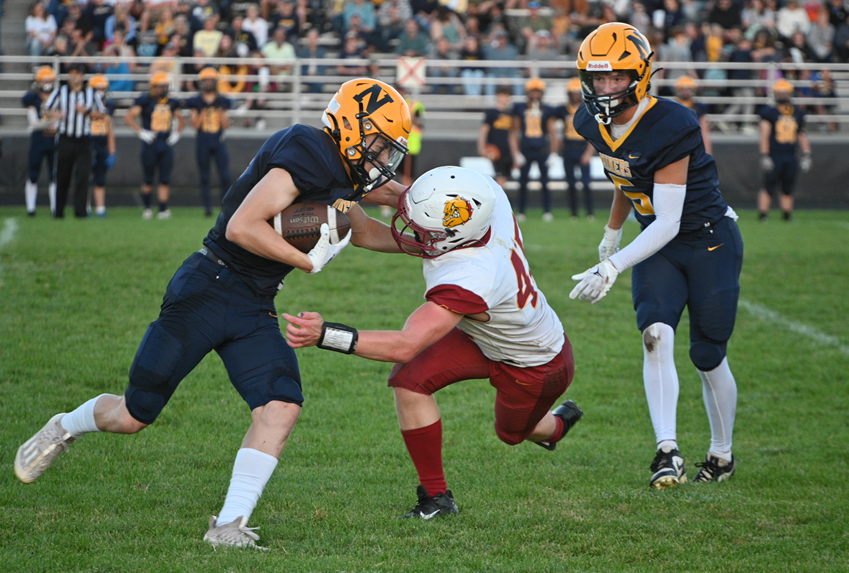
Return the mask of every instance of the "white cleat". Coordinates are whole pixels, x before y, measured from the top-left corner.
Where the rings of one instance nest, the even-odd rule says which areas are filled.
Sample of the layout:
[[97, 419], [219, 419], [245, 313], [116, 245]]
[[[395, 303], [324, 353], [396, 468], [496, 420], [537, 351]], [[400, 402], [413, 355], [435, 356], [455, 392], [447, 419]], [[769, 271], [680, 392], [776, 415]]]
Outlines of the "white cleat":
[[152, 209], [148, 208], [143, 209], [142, 217], [144, 220], [148, 220], [152, 219], [153, 215]]
[[18, 479], [24, 483], [32, 483], [46, 471], [57, 457], [71, 445], [76, 439], [61, 426], [61, 419], [67, 414], [61, 413], [51, 418], [43, 428], [19, 448], [14, 463], [15, 472]]
[[215, 548], [220, 546], [231, 547], [248, 547], [260, 550], [267, 551], [268, 548], [257, 546], [255, 542], [259, 540], [259, 535], [253, 531], [260, 528], [250, 528], [246, 527], [247, 517], [241, 516], [232, 522], [221, 526], [216, 526], [217, 516], [210, 517], [209, 529], [204, 536], [203, 540], [208, 542]]
[[168, 208], [166, 210], [158, 212], [157, 215], [157, 219], [163, 220], [166, 219], [170, 219], [171, 217], [171, 212]]

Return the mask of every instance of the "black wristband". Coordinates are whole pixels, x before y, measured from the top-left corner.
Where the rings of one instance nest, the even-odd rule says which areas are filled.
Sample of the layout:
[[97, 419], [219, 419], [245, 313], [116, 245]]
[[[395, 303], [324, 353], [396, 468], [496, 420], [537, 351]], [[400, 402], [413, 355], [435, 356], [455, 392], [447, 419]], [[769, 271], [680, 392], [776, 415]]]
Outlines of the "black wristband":
[[352, 354], [356, 351], [358, 340], [358, 332], [355, 328], [339, 323], [324, 322], [323, 324], [321, 336], [317, 345], [319, 348], [347, 354]]

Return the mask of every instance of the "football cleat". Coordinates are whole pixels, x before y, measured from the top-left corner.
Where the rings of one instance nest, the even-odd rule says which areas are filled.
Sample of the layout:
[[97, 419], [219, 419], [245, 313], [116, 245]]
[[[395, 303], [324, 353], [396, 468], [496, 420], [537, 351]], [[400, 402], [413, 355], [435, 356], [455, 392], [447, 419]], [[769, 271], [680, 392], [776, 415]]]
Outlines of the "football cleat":
[[[561, 419], [564, 425], [563, 429], [563, 433], [560, 439], [562, 440], [572, 427], [581, 419], [583, 412], [572, 400], [566, 400], [552, 412], [554, 416]], [[557, 445], [557, 442], [540, 441], [542, 442], [534, 442], [550, 451], [554, 451]]]
[[144, 220], [148, 220], [152, 219], [153, 215], [153, 211], [149, 208], [145, 208], [142, 213], [142, 217]]
[[455, 503], [452, 492], [448, 490], [435, 496], [429, 496], [427, 490], [420, 484], [417, 488], [418, 501], [415, 508], [409, 512], [399, 517], [400, 519], [413, 518], [417, 518], [426, 520], [445, 515], [455, 514], [459, 513], [459, 509]]
[[157, 219], [163, 220], [172, 218], [171, 217], [171, 211], [168, 209], [164, 210], [157, 213]]
[[733, 476], [736, 466], [734, 458], [729, 462], [708, 454], [705, 461], [694, 465], [700, 469], [693, 482], [721, 482], [727, 480]]
[[683, 457], [677, 449], [670, 449], [668, 452], [660, 449], [650, 467], [651, 471], [654, 472], [650, 480], [650, 487], [657, 489], [664, 489], [685, 483], [687, 480]]
[[32, 483], [46, 471], [57, 457], [71, 445], [76, 439], [61, 426], [61, 419], [67, 414], [61, 413], [51, 418], [43, 428], [19, 448], [14, 463], [15, 472], [18, 479], [24, 483]]
[[259, 527], [253, 528], [246, 527], [247, 517], [241, 516], [232, 522], [221, 526], [216, 526], [217, 516], [211, 516], [209, 524], [209, 529], [204, 536], [203, 540], [208, 542], [215, 548], [222, 546], [227, 547], [248, 547], [260, 550], [267, 551], [268, 548], [257, 546], [255, 542], [259, 540], [259, 535], [253, 532]]

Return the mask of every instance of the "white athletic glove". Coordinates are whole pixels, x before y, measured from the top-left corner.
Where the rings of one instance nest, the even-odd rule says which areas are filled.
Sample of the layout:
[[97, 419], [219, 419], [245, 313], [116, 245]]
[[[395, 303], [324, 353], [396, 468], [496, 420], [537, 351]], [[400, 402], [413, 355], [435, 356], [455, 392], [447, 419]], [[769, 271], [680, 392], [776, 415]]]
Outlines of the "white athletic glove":
[[521, 167], [525, 165], [526, 163], [526, 159], [522, 153], [518, 152], [515, 158], [515, 162], [516, 166]]
[[589, 269], [583, 273], [571, 276], [573, 280], [580, 281], [578, 285], [572, 290], [569, 296], [571, 300], [577, 298], [596, 304], [605, 296], [612, 286], [618, 276], [619, 272], [609, 260], [604, 260], [598, 265]]
[[806, 153], [802, 155], [802, 156], [799, 162], [799, 166], [803, 173], [807, 173], [810, 169], [812, 165], [812, 157], [810, 153]]
[[330, 245], [330, 233], [328, 224], [324, 223], [320, 227], [321, 236], [317, 244], [308, 254], [308, 256], [313, 266], [312, 270], [310, 270], [310, 274], [314, 274], [320, 272], [329, 262], [335, 258], [350, 241], [353, 232], [349, 230], [348, 234], [340, 241], [335, 245]]
[[619, 247], [624, 229], [611, 229], [609, 226], [605, 225], [604, 230], [604, 237], [598, 248], [599, 256], [599, 260], [603, 261], [619, 251]]
[[149, 144], [153, 143], [156, 138], [156, 134], [150, 130], [142, 129], [138, 134], [139, 139], [140, 139], [144, 142]]
[[560, 157], [555, 153], [550, 153], [546, 161], [546, 165], [548, 168], [552, 168], [556, 167], [559, 162], [561, 162]]
[[170, 134], [167, 140], [167, 145], [171, 146], [175, 145], [180, 139], [181, 138], [181, 134], [180, 133], [175, 131]]
[[770, 155], [762, 155], [760, 160], [760, 164], [761, 168], [764, 172], [770, 172], [774, 170], [774, 162]]

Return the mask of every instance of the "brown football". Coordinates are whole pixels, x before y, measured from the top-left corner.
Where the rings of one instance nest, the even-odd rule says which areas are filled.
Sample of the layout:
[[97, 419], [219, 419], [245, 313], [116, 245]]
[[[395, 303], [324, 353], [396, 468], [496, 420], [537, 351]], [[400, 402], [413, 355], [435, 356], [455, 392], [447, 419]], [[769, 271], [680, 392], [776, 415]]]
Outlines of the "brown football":
[[485, 153], [487, 158], [492, 161], [499, 161], [501, 154], [500, 150], [497, 145], [491, 144], [487, 144], [484, 149], [485, 149]]
[[322, 224], [327, 223], [330, 230], [330, 244], [336, 244], [344, 238], [350, 229], [350, 220], [345, 214], [329, 205], [313, 202], [292, 204], [269, 221], [275, 231], [295, 247], [302, 252], [307, 253], [315, 246], [320, 237], [320, 228]]

